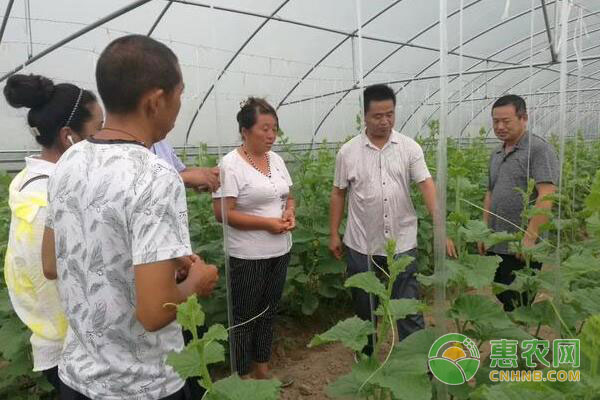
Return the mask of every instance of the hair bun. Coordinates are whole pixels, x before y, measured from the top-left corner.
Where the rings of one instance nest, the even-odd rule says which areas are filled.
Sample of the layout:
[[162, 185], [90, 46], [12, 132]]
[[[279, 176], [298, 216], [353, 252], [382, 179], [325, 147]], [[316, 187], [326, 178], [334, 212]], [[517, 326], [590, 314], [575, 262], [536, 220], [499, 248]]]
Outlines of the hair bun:
[[19, 74], [10, 76], [4, 89], [4, 94], [7, 101], [12, 107], [18, 108], [22, 107], [33, 108], [39, 107], [47, 103], [52, 96], [55, 90], [55, 86], [51, 79], [38, 75], [26, 75]]

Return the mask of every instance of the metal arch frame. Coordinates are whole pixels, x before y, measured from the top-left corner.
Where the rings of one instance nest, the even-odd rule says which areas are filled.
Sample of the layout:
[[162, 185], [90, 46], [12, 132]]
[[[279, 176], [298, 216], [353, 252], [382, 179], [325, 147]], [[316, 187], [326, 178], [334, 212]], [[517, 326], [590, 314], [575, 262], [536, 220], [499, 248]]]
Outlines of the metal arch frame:
[[[491, 57], [495, 56], [504, 52], [508, 50], [517, 45], [519, 45], [530, 38], [530, 36], [518, 40], [491, 54]], [[417, 108], [414, 112], [418, 111], [418, 109], [436, 94], [437, 94], [439, 90], [434, 90]], [[408, 119], [403, 123], [401, 130], [403, 129], [406, 124], [412, 117], [414, 113], [409, 115]], [[468, 71], [472, 69], [481, 64], [481, 61], [473, 65], [466, 70]], [[600, 13], [600, 11], [588, 14], [583, 17], [586, 18]], [[542, 30], [534, 34], [534, 37], [538, 36], [544, 33], [546, 30]], [[488, 78], [485, 83], [486, 84], [491, 80], [496, 79], [494, 78]], [[437, 112], [437, 108], [427, 119], [428, 121], [434, 113]], [[451, 95], [454, 96], [460, 91], [458, 90]], [[572, 22], [577, 19], [575, 18], [568, 22]], [[536, 54], [542, 53], [539, 50]], [[457, 77], [453, 79], [451, 81], [452, 83]], [[516, 56], [523, 52], [521, 52], [514, 56]], [[481, 84], [477, 89], [481, 88]], [[471, 96], [472, 92], [468, 95]], [[473, 80], [470, 81], [473, 82]]]
[[[291, 19], [254, 12], [231, 8], [219, 7], [214, 6], [215, 10], [268, 19], [269, 18], [274, 21], [305, 27], [345, 36], [344, 42], [349, 38], [357, 37], [357, 30], [350, 32], [323, 26], [308, 23]], [[400, 45], [417, 48], [434, 52], [439, 52], [439, 49], [429, 46], [410, 43], [373, 36], [367, 36], [363, 35], [362, 39], [384, 43]], [[205, 8], [211, 8], [210, 5], [189, 0], [171, 0], [172, 2]], [[403, 0], [397, 0], [389, 5], [368, 20], [363, 26], [365, 26], [373, 20]], [[466, 58], [470, 58], [482, 61], [482, 57], [466, 54], [462, 54]], [[497, 60], [494, 62], [502, 63], [503, 61]], [[335, 50], [334, 48], [331, 52]]]
[[51, 46], [30, 58], [24, 63], [0, 77], [0, 82], [2, 82], [25, 67], [40, 59], [66, 44], [100, 26], [149, 2], [153, 0], [138, 0], [100, 19], [93, 23], [88, 25]]
[[[587, 103], [591, 100], [597, 98], [600, 93], [600, 87], [587, 88], [593, 90], [588, 90], [585, 92], [596, 91], [596, 93], [589, 96], [582, 100], [582, 103]], [[572, 113], [575, 109], [575, 107], [567, 111]], [[593, 74], [600, 74], [600, 70], [598, 70], [598, 71]], [[596, 84], [595, 86], [600, 85], [600, 84]], [[571, 96], [572, 100], [574, 96]]]
[[[499, 71], [496, 75], [491, 78], [486, 79], [486, 81], [475, 89], [476, 90], [480, 89], [484, 85], [486, 85], [507, 71]], [[423, 104], [422, 102], [408, 117], [401, 126], [400, 130], [402, 130]], [[538, 71], [535, 72], [536, 75], [542, 71], [546, 71], [559, 72], [549, 68], [538, 68]], [[520, 44], [530, 38], [532, 36], [527, 36], [524, 38], [519, 40], [514, 44]], [[492, 55], [496, 55], [507, 50], [513, 46], [511, 45], [504, 48], [498, 52]], [[433, 92], [424, 102], [428, 100], [437, 93], [438, 93], [439, 89]], [[541, 31], [536, 33], [535, 32], [534, 37], [544, 33], [545, 29]], [[440, 108], [438, 108], [426, 119], [429, 120], [437, 111]], [[529, 57], [526, 57], [516, 62], [520, 64]], [[516, 57], [523, 52], [520, 52], [508, 58]], [[456, 106], [448, 112], [451, 113], [458, 107]], [[541, 53], [544, 50], [540, 50], [535, 53], [536, 55]], [[533, 10], [537, 10], [542, 6], [539, 6]], [[520, 16], [524, 15], [524, 13], [518, 14], [516, 15]], [[428, 68], [436, 64], [433, 62]], [[595, 15], [597, 13], [586, 15], [587, 16]], [[575, 18], [568, 22], [572, 22], [577, 19]], [[546, 64], [549, 65], [553, 64], [553, 62]], [[478, 63], [471, 67], [472, 68], [480, 63]], [[531, 8], [528, 13], [531, 14]], [[465, 128], [460, 131], [463, 132]], [[455, 95], [456, 91], [452, 94]], [[468, 122], [471, 123], [472, 119]], [[470, 95], [474, 92], [472, 92], [468, 95]], [[469, 97], [467, 96], [465, 99]], [[518, 82], [521, 83], [522, 81]]]
[[[322, 56], [298, 81], [286, 94], [278, 104], [276, 108], [278, 110], [284, 103], [287, 99], [304, 80], [323, 62], [349, 39], [357, 34], [358, 30], [359, 29], [355, 29], [351, 34], [347, 36]], [[366, 21], [361, 25], [361, 29], [365, 27], [385, 12], [399, 3], [404, 0], [396, 0], [396, 1], [373, 16]]]
[[[466, 44], [497, 28], [522, 16], [531, 13], [531, 8], [521, 13], [515, 15], [497, 24], [487, 28], [463, 42], [461, 45]], [[344, 92], [342, 96], [329, 110], [324, 116], [313, 133], [313, 136], [317, 136], [316, 135], [324, 123], [334, 110], [352, 90], [356, 90], [356, 83], [353, 87]], [[378, 63], [364, 75], [363, 79], [367, 76], [403, 47], [400, 47], [391, 53]], [[440, 59], [436, 59], [424, 68], [419, 71], [413, 78], [418, 78], [426, 71], [437, 63]], [[426, 30], [421, 32], [411, 39], [411, 41], [439, 24], [439, 19], [437, 22], [431, 25]], [[448, 15], [448, 19], [462, 11], [459, 9]], [[408, 82], [395, 92], [396, 94], [410, 84], [410, 80]], [[463, 11], [479, 1], [475, 1], [462, 8]], [[459, 45], [450, 50], [449, 53], [455, 52], [461, 46]], [[539, 5], [536, 10], [540, 7]]]
[[[463, 101], [467, 101], [469, 96], [476, 90], [480, 89], [483, 85], [490, 81], [495, 79], [507, 71], [500, 71], [500, 72], [480, 85], [476, 89], [472, 90], [470, 94], [462, 99], [457, 101], [457, 105], [458, 104]], [[462, 133], [474, 119], [482, 113], [483, 107], [478, 113], [473, 115], [473, 116], [465, 125], [461, 130]], [[531, 77], [525, 77], [514, 84], [505, 91], [505, 93], [530, 78]], [[423, 128], [427, 123], [439, 109], [439, 107], [432, 112], [420, 128]], [[540, 89], [542, 89], [548, 86], [556, 81], [556, 78], [550, 82], [542, 86]], [[589, 79], [600, 80], [596, 78], [592, 78], [596, 73], [592, 74], [585, 77]], [[540, 69], [530, 76], [536, 75], [544, 71], [544, 69]], [[408, 120], [415, 114], [411, 114], [407, 119], [403, 125], [403, 129]], [[594, 48], [599, 46], [593, 46], [583, 51], [587, 51]], [[451, 113], [459, 106], [454, 106], [449, 113]], [[588, 66], [600, 61], [596, 59], [591, 63]], [[422, 102], [419, 107], [413, 112], [416, 112], [423, 104]], [[493, 102], [489, 102], [486, 107], [490, 105]], [[567, 73], [572, 76], [572, 72]], [[433, 96], [431, 95], [427, 98], [429, 99]], [[487, 100], [487, 98], [484, 98], [480, 100]], [[561, 92], [555, 92], [556, 95]], [[574, 72], [574, 69], [570, 70]], [[434, 92], [437, 93], [437, 90]]]
[[[478, 112], [474, 114], [471, 118], [461, 129], [461, 134], [473, 121], [473, 120], [481, 114], [485, 108], [489, 107], [495, 100], [493, 98], [491, 101], [487, 103], [487, 105], [481, 108]], [[503, 93], [507, 93], [509, 91], [513, 88], [522, 83], [526, 80], [530, 78], [531, 77], [525, 77], [514, 84], [505, 90]], [[504, 72], [502, 72], [498, 74], [492, 79], [494, 79], [498, 76]], [[550, 84], [555, 82], [556, 80], [555, 78], [554, 80], [550, 82]], [[536, 74], [542, 71], [537, 71], [535, 74]], [[586, 58], [584, 57], [583, 56], [582, 61]], [[544, 86], [544, 87], [548, 86], [548, 84]]]
[[[429, 25], [412, 37], [404, 44], [395, 49], [373, 66], [363, 77], [363, 78], [367, 76], [396, 53], [405, 47], [420, 36], [439, 25], [439, 20]], [[345, 93], [344, 97], [352, 90], [358, 89], [356, 82], [351, 89], [338, 91], [323, 95], [313, 96], [292, 102], [284, 103], [280, 101], [280, 105], [289, 105], [311, 100], [324, 97], [328, 95], [332, 95], [341, 93]], [[483, 0], [475, 0], [464, 7], [464, 9], [468, 8], [482, 1]], [[327, 54], [324, 58], [319, 61], [309, 72], [313, 71], [329, 54]], [[461, 10], [457, 10], [450, 14], [449, 17], [456, 15]], [[315, 132], [318, 130], [324, 121], [322, 120]], [[343, 99], [342, 97], [333, 108], [339, 104]], [[325, 118], [334, 110], [332, 108], [327, 114]], [[291, 94], [290, 92], [284, 99]]]
[[[546, 88], [560, 79], [558, 78], [554, 78], [553, 80], [538, 88], [538, 90], [541, 90]], [[596, 60], [591, 62], [584, 66], [584, 68], [588, 68], [593, 65], [599, 62], [600, 62], [600, 60]], [[599, 44], [587, 48], [582, 51], [587, 51], [600, 47], [600, 44]], [[597, 75], [600, 74], [600, 70], [595, 72], [590, 75], [588, 73], [587, 77], [592, 77]], [[574, 68], [569, 71], [570, 75], [573, 75], [573, 71], [577, 70]], [[566, 87], [573, 87], [573, 84], [570, 84]], [[600, 28], [595, 30], [596, 31], [600, 31]], [[593, 87], [597, 85], [599, 84], [595, 84]], [[556, 94], [560, 93], [561, 92], [557, 92]]]
[[0, 42], [1, 44], [2, 40], [8, 20], [11, 12], [14, 1], [15, 0], [9, 0], [3, 18], [2, 23], [0, 27]]
[[[408, 117], [404, 122], [399, 130], [402, 130], [423, 104], [424, 104], [436, 94], [438, 93], [439, 89], [431, 93]], [[530, 36], [528, 36], [515, 42], [492, 54], [494, 56], [507, 50], [514, 46], [522, 43], [530, 38]], [[504, 72], [500, 72], [493, 77], [486, 79], [485, 83], [480, 84], [477, 88], [472, 90], [468, 95], [464, 97], [465, 101], [476, 90], [480, 89], [484, 85], [495, 79]], [[542, 68], [534, 73], [536, 75], [544, 70], [558, 72], [549, 68]], [[600, 11], [584, 15], [585, 18], [595, 15], [600, 14]], [[426, 121], [430, 121], [431, 117], [439, 110], [439, 107], [432, 112]], [[546, 30], [542, 30], [534, 34], [534, 37], [543, 34]], [[477, 63], [466, 70], [468, 71], [481, 63]], [[522, 51], [509, 58], [515, 57], [524, 52]], [[535, 55], [542, 53], [544, 50], [538, 50]], [[449, 113], [452, 113], [457, 107], [453, 107]], [[518, 61], [519, 63], [528, 58], [526, 57]], [[578, 19], [576, 17], [568, 22], [572, 22]], [[453, 94], [454, 95], [460, 91], [456, 90]], [[467, 123], [471, 124], [472, 120]], [[591, 32], [596, 32], [598, 29]], [[573, 74], [569, 73], [570, 77]], [[521, 80], [518, 84], [523, 82]], [[424, 127], [425, 123], [421, 126]], [[455, 77], [452, 81], [456, 79]]]
[[151, 27], [146, 36], [151, 36], [158, 25], [166, 13], [173, 3], [173, 2], [174, 1], [170, 0], [167, 4], [163, 9]]
[[270, 17], [266, 18], [254, 31], [244, 42], [227, 63], [218, 75], [215, 82], [212, 83], [210, 87], [206, 93], [199, 106], [196, 110], [189, 124], [186, 134], [185, 141], [185, 145], [187, 145], [190, 133], [194, 123], [200, 111], [208, 98], [212, 92], [215, 86], [216, 82], [218, 82], [225, 73], [230, 66], [246, 46], [262, 29], [267, 23], [275, 17], [275, 14], [281, 10], [281, 9], [292, 0], [285, 0], [271, 13]]

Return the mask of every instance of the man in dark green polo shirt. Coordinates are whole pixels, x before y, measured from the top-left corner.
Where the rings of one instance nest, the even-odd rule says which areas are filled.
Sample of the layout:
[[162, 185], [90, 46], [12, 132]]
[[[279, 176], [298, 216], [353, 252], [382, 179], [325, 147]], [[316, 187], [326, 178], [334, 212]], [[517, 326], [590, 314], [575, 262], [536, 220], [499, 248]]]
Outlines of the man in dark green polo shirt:
[[[558, 183], [559, 165], [556, 154], [552, 146], [540, 137], [527, 131], [528, 115], [524, 99], [515, 95], [507, 95], [497, 99], [492, 108], [493, 128], [496, 136], [504, 143], [493, 151], [490, 159], [488, 189], [484, 202], [484, 209], [491, 211], [482, 213], [484, 221], [495, 232], [516, 232], [522, 223], [523, 202], [521, 194], [515, 189], [527, 190], [528, 179], [535, 179], [535, 190], [531, 200], [538, 209], [550, 209], [553, 202], [543, 199], [548, 195], [554, 193]], [[509, 284], [515, 279], [514, 271], [524, 268], [525, 264], [520, 254], [511, 253], [506, 244], [501, 244], [488, 249], [489, 253], [499, 255], [502, 259], [494, 279], [498, 283]], [[547, 217], [539, 215], [531, 218], [523, 228], [526, 232], [522, 243], [524, 247], [533, 247], [538, 239], [539, 227], [547, 221]], [[507, 312], [534, 300], [528, 298], [527, 294], [514, 291], [506, 291], [497, 295]], [[540, 269], [542, 264], [531, 262], [530, 267]], [[478, 250], [483, 254], [486, 250], [481, 243]]]

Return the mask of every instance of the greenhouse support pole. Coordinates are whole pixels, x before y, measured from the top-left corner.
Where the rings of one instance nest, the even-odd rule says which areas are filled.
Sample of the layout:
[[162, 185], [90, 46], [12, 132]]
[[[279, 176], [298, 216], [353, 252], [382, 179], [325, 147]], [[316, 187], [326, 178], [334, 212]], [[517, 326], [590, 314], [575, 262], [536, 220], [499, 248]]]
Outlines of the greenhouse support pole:
[[[558, 61], [557, 56], [555, 52], [554, 43], [550, 26], [549, 18], [547, 8], [546, 2], [545, 0], [541, 0], [542, 8], [544, 19], [549, 45], [551, 56], [552, 63], [556, 63]], [[556, 2], [555, 5], [557, 4]]]
[[9, 0], [6, 10], [3, 17], [2, 23], [0, 27], [0, 44], [2, 41], [3, 36], [9, 18], [14, 1], [15, 0]]
[[[559, 119], [560, 123], [559, 128], [559, 171], [558, 194], [562, 195], [563, 177], [563, 170], [565, 147], [565, 139], [567, 127], [567, 115], [566, 108], [567, 96], [566, 92], [568, 80], [567, 71], [567, 50], [568, 18], [571, 7], [567, 0], [563, 0], [560, 18], [561, 18], [561, 47], [559, 50], [559, 55], [561, 63], [560, 72], [560, 104]], [[562, 222], [562, 197], [561, 195], [558, 200], [558, 218], [559, 224], [557, 228], [557, 238], [556, 261], [557, 275], [556, 273], [553, 301], [557, 309], [561, 309], [560, 301], [561, 283], [560, 273], [561, 267], [561, 256]], [[561, 324], [557, 317], [556, 326], [561, 333]]]
[[[441, 335], [445, 333], [447, 324], [445, 316], [446, 302], [446, 281], [447, 277], [446, 264], [446, 194], [447, 172], [447, 147], [448, 113], [447, 95], [448, 91], [448, 77], [447, 73], [448, 57], [448, 31], [447, 0], [440, 0], [439, 5], [440, 49], [439, 69], [440, 101], [441, 105], [440, 109], [439, 132], [437, 147], [436, 192], [436, 202], [437, 214], [434, 210], [433, 220], [434, 228], [434, 274], [439, 277], [435, 285], [434, 312], [437, 334]], [[448, 398], [448, 390], [446, 385], [437, 382], [437, 400], [444, 400]]]
[[0, 82], [2, 82], [14, 74], [20, 71], [27, 66], [58, 49], [68, 43], [80, 37], [94, 29], [112, 20], [145, 4], [153, 0], [138, 0], [108, 15], [72, 34], [37, 54], [33, 56], [24, 63], [11, 71], [0, 77]]

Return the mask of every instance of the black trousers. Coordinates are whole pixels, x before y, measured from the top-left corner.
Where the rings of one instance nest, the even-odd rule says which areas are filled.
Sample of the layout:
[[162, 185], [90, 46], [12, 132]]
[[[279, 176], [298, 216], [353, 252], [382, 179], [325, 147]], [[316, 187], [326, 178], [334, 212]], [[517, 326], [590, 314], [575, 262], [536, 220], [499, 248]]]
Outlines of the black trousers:
[[[233, 321], [235, 328], [231, 330], [230, 335], [231, 345], [238, 375], [243, 376], [249, 373], [252, 362], [262, 363], [270, 361], [273, 337], [273, 325], [279, 302], [282, 296], [287, 273], [287, 269], [290, 259], [290, 253], [274, 258], [255, 260], [247, 260], [230, 257], [230, 272]], [[263, 313], [260, 317], [255, 317]]]
[[[502, 260], [495, 273], [494, 282], [510, 285], [516, 278], [514, 271], [522, 270], [525, 266], [525, 262], [520, 260], [514, 255], [498, 254], [489, 252], [488, 255], [496, 255], [502, 258]], [[497, 298], [502, 302], [504, 310], [509, 312], [514, 310], [516, 308], [525, 305], [530, 305], [533, 301], [535, 297], [535, 293], [519, 292], [512, 290], [508, 290], [498, 294]], [[538, 262], [530, 262], [530, 268], [537, 270], [542, 269], [542, 264]]]
[[[392, 287], [392, 299], [409, 298], [419, 299], [420, 295], [420, 291], [418, 282], [416, 278], [417, 265], [416, 260], [416, 248], [403, 253], [399, 253], [394, 257], [398, 258], [407, 255], [415, 258], [405, 271], [398, 276]], [[371, 298], [370, 294], [360, 289], [352, 288], [351, 291], [354, 310], [359, 318], [370, 321], [375, 308], [378, 306], [376, 297]], [[425, 325], [423, 315], [419, 313], [408, 316], [404, 319], [397, 321], [398, 340], [402, 340], [414, 332], [424, 328]], [[346, 246], [347, 259], [348, 267], [347, 272], [349, 276], [368, 271], [369, 260], [368, 255], [363, 254]], [[388, 272], [387, 258], [382, 256], [373, 256], [373, 261], [380, 267]], [[370, 356], [374, 349], [373, 335], [369, 335], [368, 345], [363, 349], [363, 353]], [[372, 269], [379, 275], [379, 270], [372, 264]]]
[[60, 391], [60, 383], [61, 383], [60, 379], [58, 375], [58, 366], [56, 366], [52, 368], [47, 370], [42, 371], [42, 373], [46, 378], [48, 382], [52, 385], [57, 392]]

